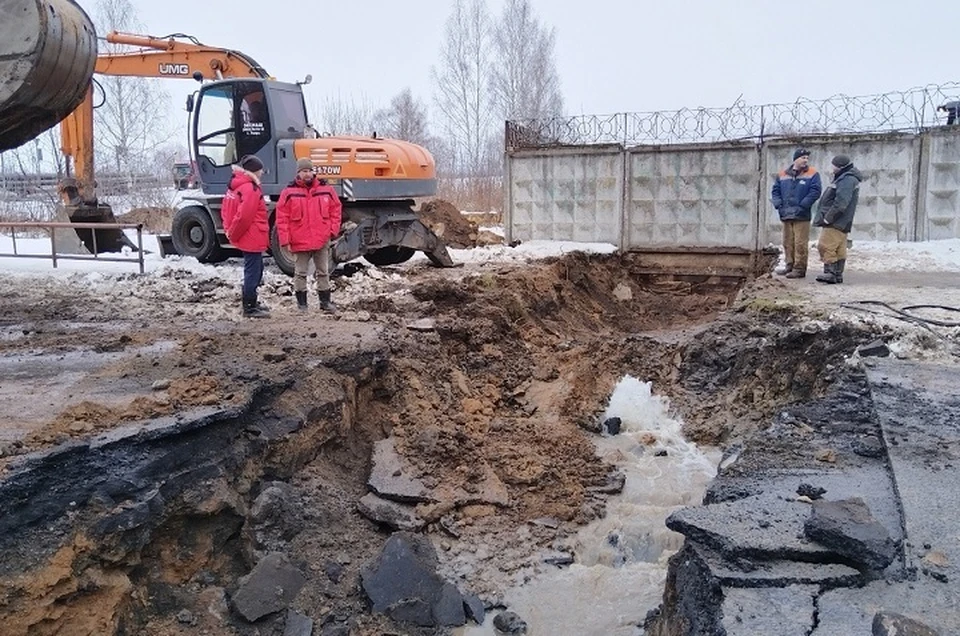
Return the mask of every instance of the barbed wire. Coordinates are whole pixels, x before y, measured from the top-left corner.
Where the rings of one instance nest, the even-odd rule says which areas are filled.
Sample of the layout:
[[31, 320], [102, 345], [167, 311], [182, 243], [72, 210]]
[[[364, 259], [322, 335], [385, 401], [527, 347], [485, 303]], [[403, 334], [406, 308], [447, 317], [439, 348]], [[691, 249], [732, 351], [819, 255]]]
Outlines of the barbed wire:
[[750, 105], [741, 100], [727, 108], [685, 108], [680, 110], [604, 115], [588, 115], [507, 121], [506, 126], [506, 148], [511, 149], [613, 144], [626, 145], [660, 145], [686, 143], [701, 143], [834, 134], [917, 132], [939, 125], [960, 123], [960, 83], [947, 83], [876, 95], [856, 96], [837, 95], [824, 100], [799, 99], [793, 103]]

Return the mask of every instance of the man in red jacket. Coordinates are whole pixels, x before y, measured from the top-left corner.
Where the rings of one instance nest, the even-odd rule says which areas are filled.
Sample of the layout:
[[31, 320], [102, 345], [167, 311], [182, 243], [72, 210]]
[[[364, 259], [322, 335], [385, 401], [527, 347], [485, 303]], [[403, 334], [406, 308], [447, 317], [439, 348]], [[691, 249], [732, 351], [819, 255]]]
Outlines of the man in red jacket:
[[336, 305], [332, 302], [329, 273], [330, 261], [330, 241], [340, 233], [342, 205], [334, 189], [316, 178], [314, 168], [310, 159], [304, 158], [297, 161], [297, 178], [282, 191], [276, 209], [276, 223], [280, 245], [293, 254], [295, 261], [294, 288], [299, 310], [307, 310], [307, 288], [306, 277], [310, 262], [314, 262], [316, 287], [322, 311], [332, 313], [336, 311]]
[[242, 252], [244, 257], [244, 275], [242, 291], [242, 313], [244, 317], [261, 318], [270, 316], [268, 309], [258, 303], [257, 291], [263, 275], [263, 254], [269, 243], [269, 229], [266, 208], [260, 183], [264, 164], [254, 155], [246, 155], [233, 168], [234, 173], [224, 198], [221, 214], [224, 229], [231, 244]]

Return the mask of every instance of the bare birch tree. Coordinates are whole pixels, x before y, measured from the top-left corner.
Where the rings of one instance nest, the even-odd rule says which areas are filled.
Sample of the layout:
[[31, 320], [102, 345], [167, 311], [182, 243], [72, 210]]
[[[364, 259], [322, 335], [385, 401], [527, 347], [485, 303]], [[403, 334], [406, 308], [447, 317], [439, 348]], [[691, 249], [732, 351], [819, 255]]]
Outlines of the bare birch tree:
[[58, 181], [65, 177], [65, 160], [61, 150], [61, 137], [59, 124], [53, 128], [49, 129], [44, 135], [47, 144], [48, 144], [52, 164], [56, 172]]
[[367, 98], [362, 94], [358, 99], [352, 96], [346, 97], [338, 93], [334, 95], [326, 95], [322, 102], [312, 101], [310, 109], [314, 120], [320, 122], [319, 132], [328, 135], [370, 135], [373, 131], [374, 109]]
[[491, 134], [493, 119], [488, 100], [489, 64], [491, 59], [490, 40], [490, 21], [485, 0], [455, 0], [453, 10], [446, 23], [444, 41], [441, 48], [439, 64], [430, 69], [435, 88], [435, 100], [442, 129], [453, 150], [454, 162], [453, 171], [465, 175], [478, 175], [484, 172], [488, 157], [487, 141]]
[[431, 142], [428, 129], [427, 109], [425, 104], [419, 99], [414, 96], [410, 88], [406, 88], [392, 98], [388, 108], [378, 110], [374, 116], [375, 128], [380, 136], [393, 138], [407, 141], [424, 146], [429, 146]]
[[[167, 115], [169, 96], [156, 79], [99, 75], [96, 79], [102, 90], [94, 90], [95, 112], [95, 143], [100, 155], [98, 164], [131, 175], [150, 169], [154, 164], [153, 155], [158, 148], [169, 141], [173, 136]], [[112, 30], [142, 32], [145, 28], [138, 20], [135, 8], [130, 0], [99, 0], [95, 16], [98, 33], [104, 34]], [[101, 43], [108, 53], [123, 50], [116, 45]]]
[[495, 59], [491, 73], [491, 99], [497, 113], [503, 119], [543, 118], [562, 114], [563, 104], [560, 80], [555, 61], [555, 30], [542, 24], [531, 8], [529, 0], [505, 0], [503, 11], [493, 28], [492, 37], [494, 45]]

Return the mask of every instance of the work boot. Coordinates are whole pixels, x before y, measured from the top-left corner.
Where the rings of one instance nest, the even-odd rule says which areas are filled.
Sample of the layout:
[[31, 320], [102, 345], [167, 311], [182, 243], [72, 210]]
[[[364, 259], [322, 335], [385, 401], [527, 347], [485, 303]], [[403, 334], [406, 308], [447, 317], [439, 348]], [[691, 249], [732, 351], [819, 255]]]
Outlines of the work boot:
[[328, 313], [336, 313], [338, 308], [331, 300], [331, 291], [319, 291], [318, 294], [321, 310]]
[[298, 309], [301, 311], [306, 311], [308, 307], [307, 300], [307, 291], [296, 291], [295, 294], [297, 302]]
[[838, 260], [835, 266], [835, 276], [837, 284], [843, 284], [843, 273], [846, 259]]
[[785, 264], [777, 267], [774, 271], [775, 274], [780, 275], [785, 275], [790, 273], [793, 269], [793, 263], [785, 263]]
[[836, 265], [832, 263], [830, 264], [824, 264], [823, 268], [824, 272], [816, 277], [816, 280], [821, 283], [834, 284], [838, 283], [836, 272]]
[[785, 278], [790, 279], [798, 279], [805, 278], [805, 268], [795, 268], [786, 273]]
[[256, 297], [244, 298], [242, 302], [242, 316], [250, 318], [266, 318], [270, 316], [269, 310], [267, 310], [258, 304]]

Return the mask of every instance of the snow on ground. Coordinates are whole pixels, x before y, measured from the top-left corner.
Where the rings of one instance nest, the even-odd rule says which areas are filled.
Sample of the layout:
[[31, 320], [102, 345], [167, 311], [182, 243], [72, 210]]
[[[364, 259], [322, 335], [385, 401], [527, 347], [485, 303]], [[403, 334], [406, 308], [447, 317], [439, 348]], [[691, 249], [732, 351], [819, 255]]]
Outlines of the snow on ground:
[[[586, 243], [555, 241], [530, 241], [513, 248], [502, 245], [463, 250], [449, 249], [454, 262], [466, 264], [503, 263], [520, 263], [560, 256], [577, 251], [604, 254], [616, 252], [615, 246], [604, 243]], [[22, 274], [56, 276], [63, 272], [82, 272], [123, 273], [136, 272], [138, 267], [137, 255], [133, 251], [120, 254], [104, 254], [105, 257], [126, 259], [121, 263], [95, 260], [91, 257], [85, 261], [59, 260], [57, 269], [53, 269], [50, 259], [0, 257], [0, 274]], [[143, 246], [148, 253], [144, 255], [145, 272], [163, 271], [173, 264], [180, 269], [186, 269], [206, 274], [230, 267], [214, 267], [198, 263], [195, 259], [179, 257], [160, 258], [156, 236], [143, 234]], [[50, 240], [45, 238], [16, 238], [17, 253], [49, 256], [51, 252]], [[0, 238], [0, 254], [13, 254], [13, 241], [8, 235]], [[413, 267], [427, 262], [426, 256], [419, 252], [407, 263]], [[136, 243], [136, 232], [127, 230], [128, 237]], [[234, 259], [231, 264], [239, 266], [239, 259]]]
[[[897, 354], [957, 361], [960, 328], [918, 326], [904, 321], [884, 306], [857, 303], [879, 301], [898, 309], [911, 305], [943, 305], [960, 308], [960, 238], [920, 243], [856, 241], [849, 250], [845, 284], [833, 286], [815, 282], [820, 266], [815, 248], [811, 252], [810, 268], [806, 279], [788, 281], [776, 276], [777, 285], [766, 292], [785, 302], [818, 311], [830, 321], [845, 321], [870, 325], [893, 335], [891, 346]], [[159, 297], [190, 304], [211, 319], [233, 314], [242, 277], [242, 261], [236, 257], [218, 265], [202, 264], [192, 258], [176, 256], [160, 259], [155, 236], [144, 235], [146, 276], [139, 277], [136, 253], [119, 254], [125, 262], [81, 261], [60, 261], [54, 270], [50, 260], [0, 257], [0, 283], [15, 284], [26, 278], [34, 286], [85, 288], [90, 292], [115, 297]], [[499, 265], [516, 266], [577, 251], [607, 254], [617, 251], [611, 244], [552, 241], [528, 241], [513, 247], [498, 245], [465, 250], [449, 250], [454, 261], [464, 266], [447, 272], [451, 276], [464, 276]], [[429, 267], [424, 254], [418, 253], [406, 263], [382, 269], [369, 266], [352, 276], [334, 280], [335, 297], [346, 308], [360, 312], [372, 297], [390, 297], [399, 302], [411, 301], [406, 275]], [[283, 306], [292, 289], [291, 281], [268, 260], [263, 291], [269, 302]], [[48, 238], [17, 239], [17, 252], [50, 255]], [[960, 320], [960, 312], [923, 309], [922, 316], [954, 321]], [[14, 250], [9, 235], [0, 237], [0, 255]]]
[[[856, 241], [848, 251], [847, 272], [960, 272], [960, 238], [917, 243], [866, 241]], [[502, 263], [522, 263], [579, 251], [595, 253], [612, 253], [616, 249], [612, 244], [554, 241], [528, 241], [513, 247], [501, 245], [464, 250], [450, 250], [455, 262], [467, 264]], [[136, 253], [104, 255], [127, 258], [130, 262], [118, 263], [95, 261], [59, 261], [58, 270], [73, 272], [125, 272], [136, 271]], [[19, 259], [0, 256], [0, 273], [14, 273], [57, 276], [59, 271], [53, 269], [49, 259]], [[150, 253], [145, 255], [145, 267], [148, 272], [165, 269], [172, 262], [182, 269], [205, 268], [192, 259], [175, 257], [164, 260], [159, 257], [156, 236], [144, 234], [144, 248]], [[50, 241], [42, 238], [17, 238], [17, 253], [50, 255]], [[9, 235], [0, 237], [0, 254], [13, 253], [13, 243]], [[819, 261], [815, 249], [811, 251], [811, 270], [819, 269]], [[427, 260], [421, 252], [408, 262], [414, 266]], [[503, 235], [503, 228], [498, 226], [483, 229]], [[135, 241], [135, 233], [128, 230], [128, 236]]]
[[[960, 239], [945, 240], [922, 242], [897, 242], [863, 241], [856, 240], [848, 250], [848, 269], [867, 272], [960, 272]], [[811, 255], [816, 256], [815, 247]]]
[[[159, 256], [156, 237], [144, 234], [144, 263], [145, 275], [141, 277], [136, 253], [109, 256], [123, 258], [125, 262], [108, 262], [90, 259], [82, 261], [58, 261], [58, 269], [53, 269], [50, 259], [0, 257], [0, 291], [23, 284], [48, 289], [53, 293], [66, 288], [81, 289], [106, 298], [144, 299], [143, 306], [128, 302], [126, 306], [132, 311], [147, 313], [151, 311], [149, 301], [162, 299], [173, 306], [184, 307], [206, 319], [234, 318], [242, 277], [242, 259], [234, 258], [218, 264], [203, 264], [190, 257], [171, 256], [165, 259]], [[432, 268], [423, 253], [418, 253], [406, 263], [385, 268], [375, 268], [358, 259], [365, 267], [351, 276], [335, 278], [333, 282], [336, 302], [349, 311], [363, 311], [371, 298], [389, 297], [398, 302], [415, 302], [410, 294], [405, 274]], [[454, 261], [464, 266], [445, 271], [447, 275], [457, 277], [472, 274], [489, 266], [520, 264], [577, 251], [612, 254], [616, 248], [609, 244], [533, 241], [512, 248], [502, 245], [466, 250], [449, 250]], [[292, 281], [267, 258], [261, 294], [267, 304], [281, 307], [291, 305]], [[51, 250], [48, 238], [17, 239], [17, 253], [49, 255]], [[13, 246], [9, 236], [0, 237], [0, 254], [11, 254]], [[134, 240], [136, 231], [126, 231]]]

